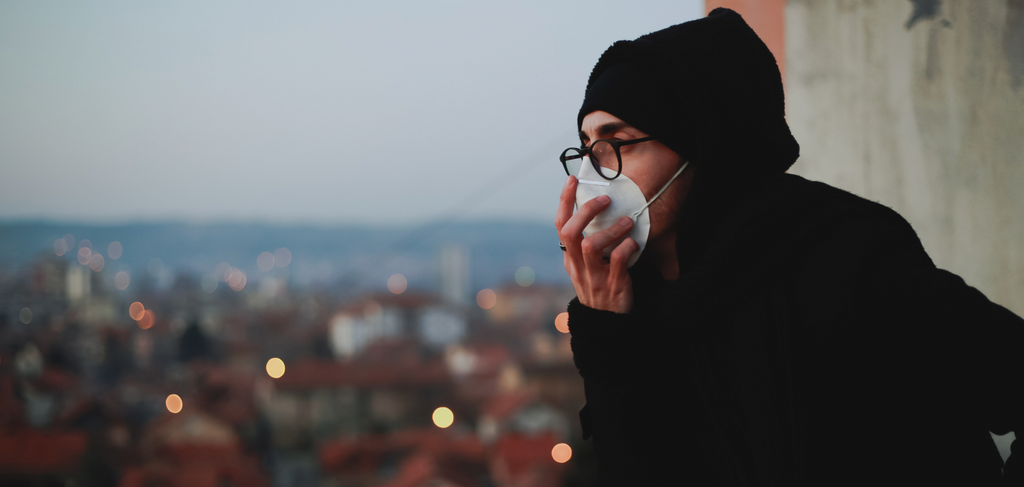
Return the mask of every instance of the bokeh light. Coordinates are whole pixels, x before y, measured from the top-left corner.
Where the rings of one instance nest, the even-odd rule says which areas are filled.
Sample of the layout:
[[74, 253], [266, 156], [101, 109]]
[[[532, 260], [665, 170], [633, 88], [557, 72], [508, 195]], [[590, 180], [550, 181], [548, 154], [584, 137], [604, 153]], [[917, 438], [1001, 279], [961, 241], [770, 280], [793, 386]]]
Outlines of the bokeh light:
[[200, 281], [200, 285], [202, 290], [208, 293], [212, 293], [216, 291], [220, 281], [217, 276], [218, 275], [208, 273], [203, 276]]
[[437, 407], [432, 414], [432, 419], [435, 425], [441, 428], [446, 428], [452, 425], [454, 421], [454, 414], [448, 407]]
[[92, 255], [91, 249], [84, 247], [79, 249], [78, 254], [78, 262], [82, 265], [89, 265]]
[[221, 281], [226, 283], [230, 276], [230, 272], [232, 268], [228, 263], [222, 262], [215, 267], [214, 275]]
[[262, 252], [257, 258], [257, 266], [261, 271], [266, 272], [270, 271], [274, 267], [275, 263], [275, 259], [273, 254], [269, 252]]
[[395, 294], [400, 294], [404, 292], [407, 288], [407, 279], [401, 274], [394, 274], [388, 278], [387, 285], [389, 291]]
[[165, 399], [165, 404], [169, 412], [176, 414], [182, 410], [183, 406], [183, 402], [181, 398], [176, 394], [171, 394]]
[[114, 281], [115, 283], [115, 287], [119, 290], [125, 290], [129, 286], [130, 282], [130, 276], [128, 272], [122, 270], [116, 273]]
[[523, 287], [527, 287], [533, 284], [535, 280], [535, 273], [533, 269], [527, 266], [523, 266], [518, 269], [515, 273], [515, 279], [518, 284]]
[[129, 314], [132, 319], [136, 321], [141, 320], [144, 316], [145, 309], [144, 305], [140, 302], [137, 301], [132, 303], [129, 307]]
[[246, 274], [241, 270], [236, 268], [232, 268], [231, 272], [227, 281], [229, 287], [233, 290], [237, 292], [243, 290], [246, 284], [247, 280]]
[[58, 239], [54, 242], [53, 249], [57, 256], [62, 256], [66, 253], [68, 249], [67, 242], [63, 239]]
[[33, 315], [31, 309], [26, 307], [20, 310], [19, 316], [20, 320], [23, 324], [28, 324], [31, 322]]
[[70, 234], [66, 234], [62, 239], [64, 240], [66, 244], [65, 248], [67, 249], [65, 250], [70, 250], [74, 248], [75, 240], [75, 238]]
[[476, 297], [477, 304], [484, 309], [490, 309], [495, 305], [497, 301], [497, 297], [494, 291], [490, 289], [484, 289], [479, 291]]
[[286, 267], [290, 264], [292, 256], [290, 250], [284, 247], [282, 247], [277, 249], [274, 253], [275, 265], [282, 268]]
[[121, 244], [117, 241], [113, 241], [108, 245], [107, 252], [108, 257], [113, 260], [117, 260], [121, 257], [123, 252], [123, 248]]
[[79, 248], [88, 248], [91, 253], [92, 249], [92, 246], [91, 241], [87, 239], [84, 239], [79, 242]]
[[571, 458], [572, 454], [572, 450], [570, 446], [565, 443], [559, 443], [552, 448], [551, 454], [553, 459], [558, 463], [566, 463]]
[[91, 257], [89, 263], [91, 269], [96, 272], [100, 272], [104, 267], [105, 261], [102, 255], [98, 253], [94, 253]]
[[568, 312], [561, 312], [556, 316], [555, 321], [555, 326], [558, 331], [562, 333], [569, 333], [568, 318]]
[[283, 376], [285, 372], [285, 366], [284, 362], [279, 358], [275, 357], [268, 360], [266, 366], [266, 370], [268, 374], [271, 378], [277, 379]]
[[145, 310], [141, 319], [136, 322], [141, 329], [146, 330], [150, 328], [154, 325], [155, 321], [155, 315], [152, 310]]

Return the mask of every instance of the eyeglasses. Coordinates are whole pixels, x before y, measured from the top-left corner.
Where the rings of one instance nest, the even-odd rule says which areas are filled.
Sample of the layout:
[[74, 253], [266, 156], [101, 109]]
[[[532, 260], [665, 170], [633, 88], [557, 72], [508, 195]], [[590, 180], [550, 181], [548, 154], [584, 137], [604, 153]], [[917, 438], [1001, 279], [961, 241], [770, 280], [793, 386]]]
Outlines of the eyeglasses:
[[637, 139], [622, 141], [603, 139], [596, 140], [590, 147], [564, 149], [559, 158], [567, 174], [578, 177], [583, 163], [583, 157], [589, 155], [591, 164], [601, 177], [607, 180], [613, 180], [621, 174], [622, 164], [620, 147], [635, 144], [647, 141], [654, 140], [654, 137], [645, 137]]

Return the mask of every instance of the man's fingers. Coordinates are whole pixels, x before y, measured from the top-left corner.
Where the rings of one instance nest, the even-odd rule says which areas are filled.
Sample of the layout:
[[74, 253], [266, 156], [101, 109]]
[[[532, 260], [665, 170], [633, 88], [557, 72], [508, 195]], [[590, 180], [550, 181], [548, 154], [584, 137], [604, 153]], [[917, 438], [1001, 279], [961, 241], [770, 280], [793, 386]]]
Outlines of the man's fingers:
[[568, 247], [570, 242], [577, 246], [582, 237], [583, 230], [597, 214], [606, 209], [610, 202], [610, 197], [603, 195], [584, 203], [565, 223], [559, 232], [562, 242]]
[[617, 222], [608, 228], [587, 237], [586, 240], [598, 248], [603, 249], [613, 244], [632, 229], [634, 225], [633, 221], [628, 217], [621, 217]]
[[609, 196], [603, 195], [584, 203], [569, 219], [558, 234], [567, 248], [568, 257], [576, 266], [579, 271], [585, 273], [588, 266], [594, 265], [584, 258], [584, 254], [581, 244], [583, 237], [583, 230], [595, 216], [608, 207], [610, 200]]
[[577, 182], [575, 176], [568, 176], [562, 190], [557, 210], [556, 211], [555, 226], [559, 232], [572, 215], [575, 202], [575, 197]]
[[596, 266], [602, 264], [604, 256], [603, 253], [604, 249], [612, 245], [624, 235], [628, 233], [633, 227], [633, 221], [627, 217], [623, 217], [610, 227], [585, 238], [581, 244], [581, 249], [584, 260], [588, 266]]
[[624, 279], [628, 277], [627, 266], [629, 259], [635, 252], [639, 250], [639, 245], [633, 238], [625, 238], [612, 252], [610, 258], [610, 278], [614, 281]]

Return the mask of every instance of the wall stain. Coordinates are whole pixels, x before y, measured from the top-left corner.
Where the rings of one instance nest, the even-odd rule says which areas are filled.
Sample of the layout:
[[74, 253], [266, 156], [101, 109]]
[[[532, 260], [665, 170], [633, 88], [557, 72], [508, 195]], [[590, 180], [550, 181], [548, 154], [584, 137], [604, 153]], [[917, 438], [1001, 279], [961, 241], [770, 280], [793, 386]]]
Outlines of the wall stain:
[[930, 20], [935, 18], [939, 14], [940, 0], [909, 0], [913, 6], [913, 10], [910, 17], [905, 24], [905, 29], [909, 30], [917, 23], [922, 20]]
[[939, 29], [935, 28], [930, 28], [928, 34], [925, 69], [924, 72], [925, 76], [928, 81], [932, 81], [938, 76], [940, 67], [939, 62], [939, 55], [940, 51], [939, 40]]

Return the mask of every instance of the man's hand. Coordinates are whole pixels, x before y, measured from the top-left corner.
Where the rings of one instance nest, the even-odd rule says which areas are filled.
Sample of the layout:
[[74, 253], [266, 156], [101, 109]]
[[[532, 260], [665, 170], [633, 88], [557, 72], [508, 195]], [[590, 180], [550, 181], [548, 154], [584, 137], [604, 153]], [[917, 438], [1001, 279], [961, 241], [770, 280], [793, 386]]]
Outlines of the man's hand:
[[631, 238], [626, 238], [611, 252], [610, 261], [604, 261], [603, 250], [631, 230], [634, 224], [630, 218], [624, 217], [611, 227], [584, 238], [583, 230], [593, 218], [608, 207], [610, 200], [608, 196], [601, 196], [589, 201], [573, 214], [577, 184], [577, 177], [569, 176], [561, 194], [555, 222], [561, 242], [566, 248], [564, 255], [564, 263], [581, 304], [595, 309], [626, 313], [632, 309], [633, 299], [631, 279], [627, 271], [627, 263], [631, 255], [639, 249], [639, 245]]

